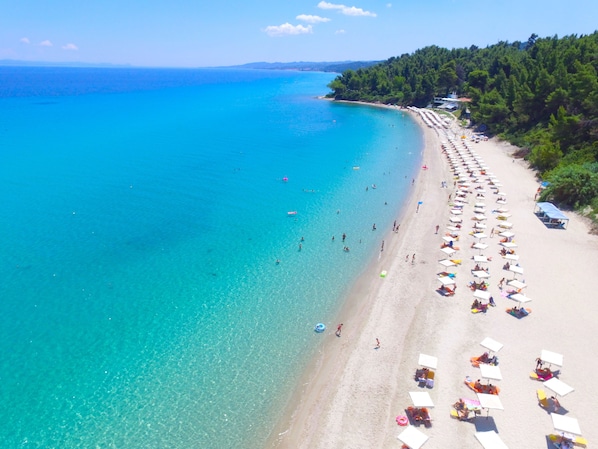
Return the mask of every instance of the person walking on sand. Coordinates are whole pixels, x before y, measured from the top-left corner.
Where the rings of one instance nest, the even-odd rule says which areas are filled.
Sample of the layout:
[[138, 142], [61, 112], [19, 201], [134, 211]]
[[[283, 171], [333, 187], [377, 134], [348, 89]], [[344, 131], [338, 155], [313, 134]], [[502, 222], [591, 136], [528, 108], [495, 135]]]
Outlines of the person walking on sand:
[[405, 260], [407, 263], [409, 259], [409, 254], [407, 254]]
[[385, 251], [384, 250], [384, 240], [382, 240], [381, 248], [381, 252]]
[[380, 339], [376, 338], [376, 344], [375, 349], [379, 349], [381, 345], [379, 340]]
[[415, 252], [412, 256], [411, 263], [414, 264], [415, 262]]
[[340, 323], [337, 327], [337, 329], [335, 335], [338, 337], [342, 336], [341, 335], [341, 331], [343, 324], [344, 323]]
[[552, 401], [553, 409], [555, 413], [561, 408], [561, 406], [559, 402], [555, 396], [551, 396]]
[[436, 225], [435, 230], [435, 234], [438, 234], [439, 229], [439, 225]]
[[491, 230], [490, 235], [491, 238], [494, 237], [495, 231], [495, 229], [494, 226]]
[[500, 290], [502, 290], [504, 281], [505, 281], [505, 280], [504, 276], [499, 282], [498, 286]]

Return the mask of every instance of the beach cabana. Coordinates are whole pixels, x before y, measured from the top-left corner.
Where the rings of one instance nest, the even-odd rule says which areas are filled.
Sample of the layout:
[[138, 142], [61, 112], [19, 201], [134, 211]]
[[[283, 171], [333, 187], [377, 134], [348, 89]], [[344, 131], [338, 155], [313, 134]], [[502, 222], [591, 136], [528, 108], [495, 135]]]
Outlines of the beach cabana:
[[519, 266], [510, 264], [508, 270], [509, 271], [514, 273], [514, 277], [516, 277], [517, 274], [523, 274], [523, 268]]
[[564, 432], [576, 435], [581, 435], [581, 431], [579, 425], [578, 420], [574, 418], [554, 413], [551, 413], [551, 417], [553, 422], [553, 428], [559, 432]]
[[423, 433], [413, 426], [408, 426], [404, 431], [399, 434], [397, 438], [408, 447], [411, 449], [418, 449], [422, 447], [429, 437]]
[[540, 202], [536, 204], [534, 212], [547, 227], [556, 228], [566, 229], [569, 221], [569, 218], [560, 211], [556, 206], [551, 203], [547, 202]]
[[518, 261], [519, 259], [519, 255], [513, 254], [507, 254], [503, 256], [501, 256], [505, 259], [513, 261]]
[[507, 445], [503, 442], [499, 435], [494, 431], [483, 431], [481, 432], [476, 432], [475, 436], [484, 449], [508, 449]]
[[564, 366], [563, 365], [563, 355], [561, 354], [546, 350], [543, 349], [541, 352], [540, 358], [543, 362], [548, 363], [551, 365], [556, 365], [560, 367]]

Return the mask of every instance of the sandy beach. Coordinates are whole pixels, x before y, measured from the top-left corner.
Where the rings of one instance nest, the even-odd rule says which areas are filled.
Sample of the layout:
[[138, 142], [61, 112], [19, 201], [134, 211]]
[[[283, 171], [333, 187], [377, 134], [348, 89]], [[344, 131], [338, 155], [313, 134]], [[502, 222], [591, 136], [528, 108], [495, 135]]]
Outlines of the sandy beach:
[[[468, 139], [468, 146], [482, 158], [506, 195], [508, 212], [523, 274], [516, 277], [528, 286], [521, 292], [530, 298], [531, 314], [519, 320], [504, 311], [516, 304], [497, 285], [502, 278], [512, 279], [515, 274], [502, 269], [506, 261], [500, 256], [499, 236], [490, 237], [491, 228], [498, 229], [496, 194], [486, 188], [487, 250], [470, 248], [478, 239], [472, 237], [475, 191], [467, 195], [456, 254], [450, 258], [463, 260], [459, 266], [446, 270], [456, 273], [457, 294], [449, 297], [438, 294], [438, 274], [445, 269], [438, 262], [446, 257], [440, 250], [451, 217], [449, 195], [455, 200], [454, 176], [440, 143], [447, 140], [444, 130], [429, 128], [414, 114], [421, 124], [425, 139], [423, 161], [427, 168], [419, 171], [397, 233], [386, 236], [386, 248], [356, 284], [337, 319], [344, 324], [340, 338], [331, 327], [318, 357], [305, 374], [283, 418], [273, 432], [267, 447], [284, 448], [381, 448], [402, 447], [397, 437], [404, 429], [395, 420], [411, 404], [409, 391], [427, 391], [434, 402], [431, 426], [417, 428], [429, 437], [423, 448], [480, 448], [475, 432], [494, 430], [509, 448], [552, 448], [547, 436], [554, 432], [550, 411], [537, 404], [536, 389], [544, 389], [548, 397], [555, 393], [529, 377], [543, 348], [565, 355], [558, 378], [576, 390], [558, 399], [561, 406], [557, 413], [578, 419], [582, 434], [591, 446], [598, 438], [593, 412], [591, 374], [598, 371], [598, 360], [590, 354], [594, 335], [597, 330], [598, 305], [591, 296], [590, 284], [598, 266], [598, 237], [590, 234], [587, 221], [570, 212], [568, 229], [548, 229], [534, 214], [534, 197], [539, 184], [525, 162], [511, 157], [516, 149], [495, 139], [474, 143]], [[464, 384], [465, 377], [480, 378], [480, 369], [472, 366], [469, 359], [485, 352], [480, 342], [488, 336], [505, 345], [497, 354], [503, 379], [496, 382], [504, 410], [493, 410], [468, 422], [450, 418], [451, 405], [460, 398], [476, 399], [475, 393]], [[467, 286], [473, 280], [474, 254], [490, 256], [488, 290], [497, 304], [485, 313], [471, 313], [474, 292]], [[414, 378], [420, 352], [439, 358], [433, 389], [420, 387]], [[449, 136], [458, 138], [461, 132], [454, 124]], [[387, 277], [379, 277], [384, 269]]]

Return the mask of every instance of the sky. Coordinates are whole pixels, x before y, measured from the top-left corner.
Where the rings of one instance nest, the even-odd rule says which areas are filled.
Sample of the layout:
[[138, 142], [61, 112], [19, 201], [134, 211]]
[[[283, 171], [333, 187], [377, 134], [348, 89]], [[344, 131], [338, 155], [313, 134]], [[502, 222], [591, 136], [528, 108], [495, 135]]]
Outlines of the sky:
[[0, 6], [0, 59], [48, 62], [73, 62], [159, 67], [208, 67], [238, 65], [252, 62], [341, 61], [359, 61], [384, 60], [431, 45], [449, 48], [492, 45], [500, 41], [525, 41], [533, 33], [543, 37], [589, 34], [598, 29], [598, 1], [594, 0], [349, 0], [345, 3], [319, 0], [3, 0]]

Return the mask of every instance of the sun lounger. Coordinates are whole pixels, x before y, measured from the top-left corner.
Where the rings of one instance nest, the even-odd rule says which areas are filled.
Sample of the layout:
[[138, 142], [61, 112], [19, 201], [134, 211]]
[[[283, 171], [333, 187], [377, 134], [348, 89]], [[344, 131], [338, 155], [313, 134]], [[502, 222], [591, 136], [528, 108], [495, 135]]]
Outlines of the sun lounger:
[[539, 401], [540, 406], [546, 409], [548, 408], [548, 403], [545, 391], [541, 389], [538, 389], [536, 393], [537, 393], [538, 403]]

